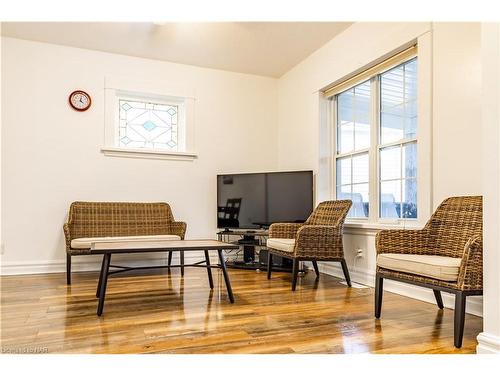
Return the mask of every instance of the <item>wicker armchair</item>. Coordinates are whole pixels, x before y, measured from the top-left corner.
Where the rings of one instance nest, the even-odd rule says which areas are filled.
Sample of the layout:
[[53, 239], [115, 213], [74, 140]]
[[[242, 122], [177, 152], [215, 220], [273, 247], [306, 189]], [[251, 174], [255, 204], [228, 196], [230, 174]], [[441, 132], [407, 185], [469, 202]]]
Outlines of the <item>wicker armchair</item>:
[[293, 259], [292, 284], [292, 292], [296, 289], [297, 279], [300, 261], [312, 261], [317, 277], [319, 277], [317, 261], [329, 261], [340, 262], [348, 285], [351, 286], [348, 269], [344, 257], [342, 235], [344, 221], [352, 204], [351, 200], [338, 200], [321, 202], [305, 223], [276, 223], [271, 225], [269, 229], [269, 237], [267, 241], [268, 259], [267, 278], [271, 279], [273, 254]]
[[457, 348], [461, 347], [464, 327], [466, 297], [470, 295], [482, 295], [482, 196], [467, 196], [465, 197], [452, 197], [443, 201], [422, 230], [385, 230], [378, 232], [376, 237], [377, 263], [375, 298], [375, 317], [380, 319], [383, 290], [383, 279], [390, 279], [433, 289], [438, 307], [443, 309], [441, 291], [455, 294], [454, 329], [454, 343]]
[[[119, 202], [73, 202], [70, 207], [68, 221], [63, 227], [65, 237], [67, 257], [67, 284], [71, 284], [71, 257], [77, 255], [90, 255], [90, 243], [97, 238], [105, 241], [110, 237], [114, 238], [121, 237], [130, 237], [130, 240], [138, 239], [143, 240], [147, 237], [152, 237], [164, 239], [184, 239], [187, 225], [183, 222], [175, 222], [170, 207], [167, 203], [141, 203]], [[170, 266], [172, 259], [172, 253], [169, 252], [168, 263]], [[181, 251], [181, 265], [184, 265], [184, 257]], [[181, 267], [181, 273], [184, 274], [184, 267]]]

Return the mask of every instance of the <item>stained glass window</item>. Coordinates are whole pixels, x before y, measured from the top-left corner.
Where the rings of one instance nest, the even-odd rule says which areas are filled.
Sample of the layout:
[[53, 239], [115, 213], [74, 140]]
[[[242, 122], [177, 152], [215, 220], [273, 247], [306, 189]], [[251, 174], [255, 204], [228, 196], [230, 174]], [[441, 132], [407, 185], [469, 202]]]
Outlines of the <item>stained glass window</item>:
[[165, 150], [178, 151], [179, 141], [178, 137], [179, 129], [179, 105], [175, 104], [166, 104], [156, 103], [149, 101], [129, 100], [119, 99], [119, 147], [126, 148], [143, 148]]

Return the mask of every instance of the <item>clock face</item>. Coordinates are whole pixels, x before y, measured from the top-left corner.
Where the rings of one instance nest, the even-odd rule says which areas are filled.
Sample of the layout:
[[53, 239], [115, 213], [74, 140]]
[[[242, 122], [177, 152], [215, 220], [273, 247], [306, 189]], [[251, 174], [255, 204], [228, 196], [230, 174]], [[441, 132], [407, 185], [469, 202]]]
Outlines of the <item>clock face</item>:
[[90, 106], [91, 104], [91, 100], [90, 95], [83, 91], [79, 90], [72, 92], [69, 97], [69, 102], [72, 107], [76, 110], [79, 111], [83, 111], [87, 110]]

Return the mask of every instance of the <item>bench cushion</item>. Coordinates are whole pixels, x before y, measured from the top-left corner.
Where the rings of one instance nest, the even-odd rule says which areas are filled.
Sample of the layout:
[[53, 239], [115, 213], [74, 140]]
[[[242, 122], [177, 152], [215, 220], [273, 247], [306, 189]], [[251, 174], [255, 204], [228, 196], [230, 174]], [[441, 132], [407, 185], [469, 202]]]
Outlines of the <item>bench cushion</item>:
[[170, 240], [181, 240], [180, 236], [174, 235], [147, 235], [145, 236], [127, 236], [105, 237], [96, 237], [76, 238], [71, 241], [71, 248], [76, 249], [90, 249], [92, 242], [105, 242], [128, 241], [147, 241]]
[[281, 238], [269, 238], [268, 240], [267, 238], [266, 246], [269, 248], [275, 249], [287, 252], [293, 252], [294, 250], [295, 244], [295, 240], [293, 239]]
[[459, 269], [462, 259], [442, 256], [390, 253], [378, 254], [377, 261], [377, 265], [382, 268], [390, 270], [408, 273], [445, 281], [456, 281], [458, 278]]

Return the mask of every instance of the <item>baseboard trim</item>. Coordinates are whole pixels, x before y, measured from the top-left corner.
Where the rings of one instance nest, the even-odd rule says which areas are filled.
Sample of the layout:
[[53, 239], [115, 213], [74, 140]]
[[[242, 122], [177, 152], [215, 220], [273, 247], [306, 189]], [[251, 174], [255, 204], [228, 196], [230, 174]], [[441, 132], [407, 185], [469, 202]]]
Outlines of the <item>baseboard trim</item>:
[[500, 337], [485, 332], [481, 332], [477, 337], [478, 344], [476, 348], [477, 354], [500, 354]]
[[[2, 262], [0, 269], [0, 275], [16, 275], [66, 272], [66, 260], [55, 260], [40, 262], [33, 261], [19, 262]], [[166, 265], [168, 257], [166, 254], [150, 254], [146, 257], [142, 254], [131, 254], [125, 255], [117, 254], [112, 257], [112, 264], [134, 267], [155, 266]], [[96, 255], [87, 255], [83, 256], [72, 256], [72, 272], [84, 272], [99, 271], [101, 266], [102, 256]], [[187, 253], [185, 256], [185, 263], [189, 263], [204, 260], [204, 255], [195, 253]], [[179, 254], [174, 252], [172, 263], [179, 264]], [[218, 262], [217, 256], [211, 255], [211, 262]]]
[[[435, 298], [431, 289], [416, 286], [391, 280], [384, 280], [384, 290], [426, 302], [435, 304]], [[375, 271], [359, 270], [349, 268], [351, 278], [354, 282], [372, 287], [375, 285]], [[483, 313], [482, 308], [482, 296], [469, 296], [467, 299], [466, 312], [470, 314], [482, 317]], [[320, 272], [344, 279], [342, 270], [339, 264], [333, 263], [320, 263], [318, 263]], [[454, 298], [453, 294], [442, 292], [443, 303], [446, 308], [454, 309]]]

